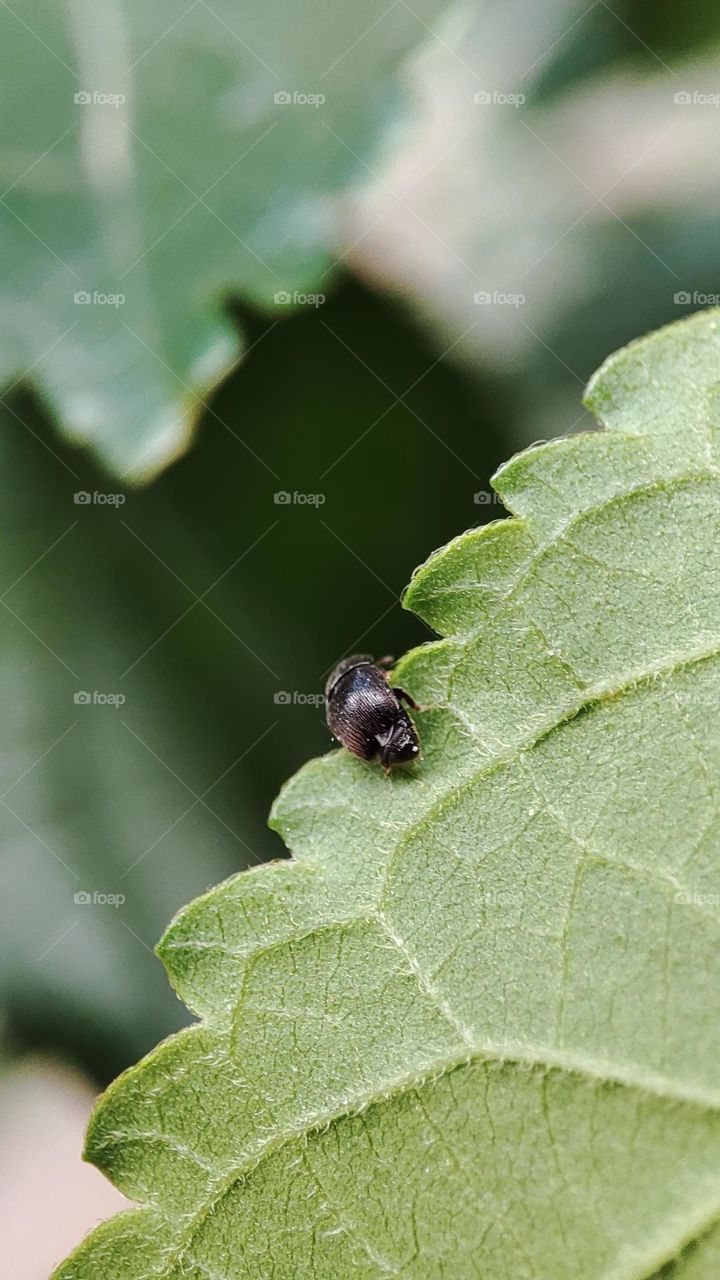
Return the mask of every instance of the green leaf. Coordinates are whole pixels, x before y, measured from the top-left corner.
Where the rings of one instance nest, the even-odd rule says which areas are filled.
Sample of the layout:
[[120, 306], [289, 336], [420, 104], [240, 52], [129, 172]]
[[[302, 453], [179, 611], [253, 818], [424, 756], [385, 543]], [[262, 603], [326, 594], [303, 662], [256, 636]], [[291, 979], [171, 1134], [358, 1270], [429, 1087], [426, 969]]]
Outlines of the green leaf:
[[712, 561], [720, 532], [720, 314], [708, 311], [642, 340], [610, 359], [590, 385], [587, 400], [608, 430], [547, 444], [514, 458], [497, 476], [496, 486], [516, 518], [469, 532], [432, 557], [413, 578], [405, 601], [446, 637], [407, 656], [397, 675], [429, 709], [420, 718], [425, 757], [418, 768], [389, 778], [338, 751], [309, 765], [283, 790], [272, 817], [296, 856], [240, 875], [189, 906], [172, 924], [159, 948], [172, 982], [202, 1021], [161, 1046], [109, 1089], [91, 1121], [86, 1153], [140, 1208], [103, 1225], [56, 1273], [58, 1280], [233, 1280], [276, 1277], [470, 1277], [639, 1280], [659, 1272], [688, 1280], [711, 1280], [720, 1262], [720, 892], [716, 850], [720, 827], [720, 577]]
[[[3, 290], [0, 296], [0, 380], [30, 379], [40, 387], [72, 439], [92, 445], [108, 468], [136, 479], [150, 476], [186, 446], [201, 400], [240, 356], [240, 340], [222, 310], [222, 299], [234, 293], [272, 306], [276, 295], [327, 291], [335, 217], [333, 201], [361, 173], [398, 112], [397, 64], [426, 34], [442, 0], [420, 0], [414, 7], [375, 0], [360, 6], [347, 1], [321, 13], [307, 0], [292, 5], [196, 0], [183, 9], [128, 0], [98, 9], [84, 0], [65, 8], [46, 0], [2, 5], [0, 63], [3, 85], [0, 222]], [[288, 312], [288, 302], [272, 307], [278, 319]]]

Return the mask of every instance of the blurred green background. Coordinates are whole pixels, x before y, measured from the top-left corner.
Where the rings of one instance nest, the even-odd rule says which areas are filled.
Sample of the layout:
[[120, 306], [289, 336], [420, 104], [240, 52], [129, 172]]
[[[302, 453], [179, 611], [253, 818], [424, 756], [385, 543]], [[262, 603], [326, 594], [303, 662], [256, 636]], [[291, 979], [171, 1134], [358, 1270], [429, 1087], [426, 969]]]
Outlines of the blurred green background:
[[[349, 650], [398, 651], [429, 638], [419, 622], [400, 608], [399, 597], [414, 564], [487, 511], [473, 500], [503, 453], [499, 394], [441, 361], [431, 368], [438, 349], [406, 313], [352, 280], [344, 280], [323, 308], [300, 311], [270, 331], [267, 320], [243, 316], [248, 333], [266, 335], [215, 398], [192, 451], [148, 488], [126, 491], [123, 505], [74, 504], [75, 492], [115, 492], [114, 486], [83, 454], [63, 446], [27, 398], [15, 402], [35, 438], [10, 413], [3, 423], [6, 531], [3, 589], [8, 607], [0, 616], [6, 706], [2, 793], [49, 747], [66, 734], [5, 798], [13, 813], [0, 806], [4, 889], [3, 968], [11, 1025], [25, 1041], [63, 1046], [104, 1079], [180, 1023], [183, 1012], [150, 950], [172, 914], [189, 898], [245, 865], [286, 852], [265, 822], [275, 792], [303, 761], [332, 745], [318, 701], [328, 666]], [[126, 895], [122, 907], [74, 903], [77, 891]], [[323, 495], [323, 505], [277, 504], [273, 495], [283, 491]], [[124, 705], [73, 703], [78, 690], [125, 696]], [[242, 425], [244, 440], [266, 460], [263, 467], [218, 420]], [[420, 377], [406, 404], [393, 401]]]
[[[0, 754], [0, 998], [7, 1055], [39, 1048], [66, 1056], [101, 1085], [186, 1019], [151, 950], [175, 909], [224, 876], [286, 851], [265, 825], [270, 804], [285, 778], [331, 743], [318, 700], [328, 668], [347, 652], [397, 653], [430, 637], [398, 602], [414, 566], [456, 533], [500, 514], [489, 493], [489, 476], [505, 456], [535, 440], [591, 425], [580, 404], [582, 385], [606, 354], [638, 334], [709, 302], [720, 278], [718, 115], [720, 12], [711, 3], [599, 3], [487, 4], [469, 11], [439, 4], [386, 21], [383, 6], [332, 30], [320, 53], [339, 50], [326, 120], [298, 105], [288, 137], [242, 182], [242, 243], [220, 238], [235, 208], [230, 191], [210, 222], [168, 234], [142, 285], [157, 311], [134, 299], [132, 313], [72, 306], [72, 282], [43, 292], [53, 222], [78, 195], [77, 155], [60, 142], [47, 172], [41, 145], [62, 133], [49, 105], [32, 108], [47, 136], [28, 138], [18, 99], [6, 99], [5, 195], [0, 202], [13, 226], [1, 306], [4, 331], [24, 338], [4, 362], [12, 386], [2, 401], [2, 541], [0, 666], [4, 712]], [[182, 36], [181, 12], [168, 3], [152, 21], [177, 31], [162, 41], [162, 83], [202, 97], [205, 75], [221, 106], [186, 143], [191, 187], [195, 149], [212, 174], [238, 142], [228, 121], [237, 109], [259, 150], [263, 117], [243, 78], [247, 50], [227, 35], [204, 41], [204, 4]], [[239, 6], [237, 33], [283, 65], [285, 88], [312, 88], [320, 78], [304, 39], [279, 37], [291, 9], [274, 4], [272, 37]], [[101, 230], [73, 221], [59, 251], [76, 271], [91, 241], [95, 267], [127, 214], [127, 201], [102, 206]], [[42, 77], [45, 53], [27, 27], [48, 34], [41, 2], [4, 12], [13, 57]], [[178, 217], [165, 178], [136, 188], [160, 228]], [[143, 487], [133, 485], [145, 405], [158, 477]], [[76, 381], [90, 369], [105, 406], [81, 427]], [[273, 303], [279, 282], [326, 295], [322, 305]], [[154, 350], [137, 364], [121, 327], [125, 319]], [[192, 445], [176, 460], [193, 396], [201, 398]], [[162, 454], [162, 413], [178, 413], [178, 385], [184, 418]], [[209, 379], [197, 370], [203, 334], [215, 352]], [[245, 355], [214, 391], [206, 386], [232, 363], [236, 344]], [[98, 289], [122, 276], [109, 253]], [[170, 378], [144, 386], [157, 355]], [[177, 121], [173, 169], [183, 164], [182, 121]], [[158, 70], [149, 51], [142, 63], [157, 93]], [[42, 306], [42, 342], [26, 339]], [[272, 264], [268, 274], [247, 264], [257, 252]], [[43, 205], [43, 243], [38, 245], [33, 218]], [[99, 58], [104, 36], [96, 28], [91, 53]]]

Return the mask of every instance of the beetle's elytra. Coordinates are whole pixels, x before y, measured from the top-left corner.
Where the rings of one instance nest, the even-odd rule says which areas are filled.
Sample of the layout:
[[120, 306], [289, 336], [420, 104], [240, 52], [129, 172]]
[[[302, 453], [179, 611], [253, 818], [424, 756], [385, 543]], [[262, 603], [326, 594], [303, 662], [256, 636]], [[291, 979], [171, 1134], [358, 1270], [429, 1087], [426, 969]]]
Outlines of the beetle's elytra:
[[379, 668], [390, 663], [392, 659], [380, 659], [377, 663], [370, 655], [355, 655], [341, 661], [332, 672], [325, 686], [328, 727], [335, 738], [351, 753], [364, 760], [379, 760], [387, 774], [394, 765], [409, 763], [418, 757], [420, 750], [417, 730], [402, 704], [403, 700], [415, 710], [422, 710], [404, 689], [389, 686], [387, 674]]

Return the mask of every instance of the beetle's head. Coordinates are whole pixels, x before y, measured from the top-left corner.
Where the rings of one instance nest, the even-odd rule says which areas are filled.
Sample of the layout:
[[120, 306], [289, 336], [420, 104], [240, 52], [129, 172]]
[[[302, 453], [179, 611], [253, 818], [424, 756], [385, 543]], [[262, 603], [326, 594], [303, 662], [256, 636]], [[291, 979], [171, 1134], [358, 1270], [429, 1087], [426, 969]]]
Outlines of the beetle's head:
[[378, 757], [386, 773], [392, 766], [409, 763], [418, 758], [420, 749], [416, 731], [408, 716], [404, 715], [397, 719], [387, 737], [380, 745]]

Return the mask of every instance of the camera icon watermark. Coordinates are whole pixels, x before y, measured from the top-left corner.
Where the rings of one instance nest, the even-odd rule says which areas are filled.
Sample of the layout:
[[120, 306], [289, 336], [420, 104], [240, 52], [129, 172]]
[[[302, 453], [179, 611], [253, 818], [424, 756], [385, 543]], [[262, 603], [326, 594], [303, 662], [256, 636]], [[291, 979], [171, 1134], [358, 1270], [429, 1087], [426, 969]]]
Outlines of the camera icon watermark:
[[318, 507], [323, 505], [326, 499], [324, 494], [301, 493], [296, 491], [292, 493], [285, 491], [276, 491], [273, 496], [273, 500], [276, 505], [305, 505]]
[[520, 92], [506, 92], [498, 90], [481, 90], [473, 94], [473, 101], [475, 105], [508, 106], [517, 109], [525, 104], [526, 100], [526, 95]]
[[526, 295], [522, 293], [507, 293], [497, 290], [489, 291], [481, 290], [474, 293], [473, 298], [475, 305], [484, 305], [509, 306], [517, 308], [525, 304], [526, 300]]
[[309, 93], [296, 90], [294, 91], [278, 91], [274, 93], [273, 100], [276, 105], [280, 105], [309, 106], [317, 109], [326, 103], [326, 96], [322, 93]]
[[74, 692], [73, 699], [75, 705], [106, 705], [115, 707], [117, 709], [125, 704], [126, 700], [126, 696], [122, 693], [105, 693], [101, 691], [80, 691]]
[[674, 894], [673, 901], [679, 905], [691, 905], [699, 907], [711, 907], [715, 908], [720, 906], [720, 893], [701, 893], [685, 890], [687, 891], [679, 891]]
[[121, 307], [126, 301], [126, 295], [119, 293], [105, 293], [98, 291], [89, 292], [84, 290], [74, 292], [73, 301], [75, 305], [91, 305]]
[[500, 913], [504, 911], [523, 907], [523, 895], [513, 890], [487, 890], [480, 894], [480, 901], [485, 908]]
[[673, 102], [677, 105], [689, 105], [710, 106], [716, 108], [720, 105], [720, 93], [714, 92], [681, 90], [673, 93]]
[[675, 293], [673, 301], [677, 305], [690, 305], [698, 307], [709, 306], [716, 306], [720, 305], [720, 293], [705, 293], [697, 290], [693, 291], [682, 290]]
[[475, 505], [504, 505], [499, 495], [493, 491], [487, 490], [481, 490], [474, 493], [473, 500]]
[[113, 506], [118, 507], [124, 504], [126, 500], [126, 495], [122, 493], [107, 493], [99, 491], [76, 491], [73, 496], [74, 505], [86, 505]]
[[295, 705], [316, 707], [320, 707], [324, 705], [326, 700], [324, 694], [320, 693], [304, 693], [300, 691], [277, 691], [274, 695], [273, 700], [276, 705]]
[[126, 898], [124, 894], [120, 893], [105, 893], [97, 891], [89, 891], [83, 890], [74, 893], [73, 898], [75, 905], [84, 906], [111, 906], [117, 909], [125, 904]]
[[116, 109], [124, 105], [127, 100], [126, 95], [122, 93], [107, 93], [95, 90], [92, 91], [84, 90], [73, 93], [73, 100], [76, 105], [91, 105], [110, 106]]
[[311, 293], [307, 294], [296, 290], [291, 292], [284, 290], [276, 291], [273, 297], [274, 304], [279, 305], [312, 306], [317, 308], [325, 304], [326, 297], [323, 293]]

